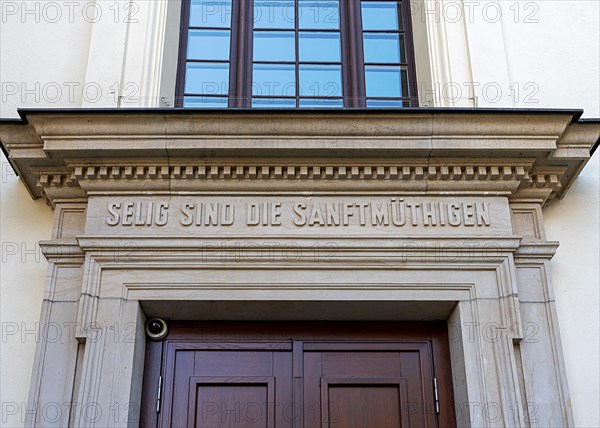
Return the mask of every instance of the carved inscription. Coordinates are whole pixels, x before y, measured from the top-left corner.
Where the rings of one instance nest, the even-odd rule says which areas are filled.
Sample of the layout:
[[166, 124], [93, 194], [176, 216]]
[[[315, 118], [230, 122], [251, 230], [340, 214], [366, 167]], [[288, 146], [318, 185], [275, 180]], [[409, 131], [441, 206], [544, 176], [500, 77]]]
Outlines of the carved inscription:
[[108, 225], [113, 226], [119, 225], [126, 226], [151, 226], [155, 225], [159, 226], [163, 226], [167, 224], [169, 216], [169, 204], [161, 202], [157, 203], [151, 202], [146, 203], [140, 202], [127, 202], [123, 203], [109, 203], [108, 210], [111, 216], [107, 220]]
[[321, 204], [317, 203], [311, 205], [301, 202], [295, 203], [294, 208], [295, 217], [294, 224], [298, 226], [348, 226], [352, 222], [361, 226], [394, 226], [399, 227], [407, 225], [416, 226], [422, 225], [427, 226], [490, 226], [490, 213], [489, 204], [481, 202], [447, 203], [433, 202], [406, 202], [400, 198], [393, 198], [389, 201], [379, 202], [342, 202]]
[[391, 228], [408, 227], [489, 227], [492, 221], [490, 203], [483, 201], [442, 202], [415, 198], [393, 198], [365, 201], [360, 201], [320, 198], [317, 202], [310, 199], [286, 202], [253, 202], [233, 201], [229, 202], [187, 198], [181, 202], [132, 201], [108, 202], [106, 223], [110, 226], [164, 226], [173, 222], [185, 227], [232, 226], [238, 224], [249, 226], [273, 226], [292, 225], [298, 228], [317, 228], [322, 227], [341, 228], [350, 226], [355, 227], [387, 227]]

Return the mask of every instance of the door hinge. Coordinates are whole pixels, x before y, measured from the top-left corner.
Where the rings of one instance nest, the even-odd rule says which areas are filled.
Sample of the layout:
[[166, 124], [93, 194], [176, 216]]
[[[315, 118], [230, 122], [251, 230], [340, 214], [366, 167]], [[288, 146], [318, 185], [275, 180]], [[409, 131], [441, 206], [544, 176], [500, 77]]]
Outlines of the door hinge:
[[156, 408], [156, 412], [158, 413], [160, 412], [161, 404], [162, 383], [162, 376], [159, 376], [158, 381], [157, 397]]
[[435, 408], [436, 414], [439, 414], [440, 412], [439, 399], [438, 391], [438, 387], [437, 378], [434, 377], [433, 379], [434, 387], [434, 392]]

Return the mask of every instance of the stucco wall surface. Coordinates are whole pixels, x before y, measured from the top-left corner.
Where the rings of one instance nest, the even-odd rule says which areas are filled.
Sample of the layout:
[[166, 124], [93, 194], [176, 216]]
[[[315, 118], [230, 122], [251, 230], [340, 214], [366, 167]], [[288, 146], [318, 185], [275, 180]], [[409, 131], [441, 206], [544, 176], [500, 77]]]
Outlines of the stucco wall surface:
[[23, 425], [36, 344], [42, 338], [38, 332], [40, 314], [47, 264], [36, 242], [51, 238], [53, 211], [42, 201], [33, 201], [24, 186], [15, 175], [3, 154], [1, 154], [0, 215], [1, 266], [0, 309], [2, 332], [0, 355], [0, 399], [2, 407], [2, 426], [11, 427]]

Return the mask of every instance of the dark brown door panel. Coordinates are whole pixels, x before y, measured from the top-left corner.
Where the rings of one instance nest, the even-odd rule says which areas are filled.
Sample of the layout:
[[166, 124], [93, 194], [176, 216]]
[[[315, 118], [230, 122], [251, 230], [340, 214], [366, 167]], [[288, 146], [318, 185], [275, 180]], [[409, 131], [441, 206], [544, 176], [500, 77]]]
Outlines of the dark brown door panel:
[[[346, 323], [338, 322], [240, 323], [172, 322], [168, 337], [162, 342], [148, 342], [141, 425], [145, 427], [216, 427], [248, 428], [253, 427], [314, 428], [455, 427], [447, 336], [445, 323]], [[440, 414], [435, 410], [434, 377], [438, 380]], [[158, 380], [160, 375], [162, 386], [157, 410]]]

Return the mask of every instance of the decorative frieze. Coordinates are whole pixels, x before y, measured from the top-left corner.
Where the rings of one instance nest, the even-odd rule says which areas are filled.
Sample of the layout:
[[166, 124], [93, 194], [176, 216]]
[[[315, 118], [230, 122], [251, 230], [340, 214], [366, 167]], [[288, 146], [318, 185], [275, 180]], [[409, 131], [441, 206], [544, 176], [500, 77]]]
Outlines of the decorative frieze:
[[[428, 190], [434, 194], [436, 190], [445, 191], [454, 183], [472, 183], [476, 186], [487, 186], [497, 192], [522, 186], [541, 188], [560, 188], [559, 176], [538, 174], [534, 178], [530, 174], [531, 164], [525, 161], [511, 160], [503, 163], [487, 162], [457, 163], [441, 164], [441, 160], [435, 159], [433, 165], [423, 162], [382, 163], [379, 159], [368, 164], [350, 163], [273, 163], [268, 164], [231, 162], [197, 164], [189, 161], [170, 165], [123, 162], [111, 166], [90, 162], [86, 165], [74, 164], [61, 168], [32, 168], [37, 184], [43, 191], [42, 196], [49, 198], [49, 189], [68, 188], [79, 191], [73, 195], [79, 197], [88, 190], [97, 190], [104, 182], [107, 189], [118, 183], [119, 190], [140, 191], [139, 182], [144, 181], [143, 191], [163, 190], [173, 182], [179, 182], [187, 190], [201, 181], [207, 186], [228, 182], [235, 185], [237, 190], [244, 189], [239, 183], [256, 184], [273, 183], [277, 181], [292, 181], [300, 183], [317, 182], [324, 184], [333, 181], [347, 181], [349, 186], [358, 181], [361, 186], [369, 186], [369, 182], [385, 182], [389, 187], [396, 181], [401, 189], [409, 183], [423, 183], [424, 190], [430, 182], [447, 183], [440, 190], [431, 185]], [[479, 191], [479, 188], [465, 187], [465, 191]]]
[[[372, 163], [368, 165], [354, 164], [341, 165], [275, 164], [264, 165], [258, 164], [206, 164], [202, 165], [188, 164], [171, 165], [125, 164], [111, 166], [99, 165], [73, 166], [62, 168], [33, 168], [37, 184], [41, 189], [64, 187], [80, 187], [82, 182], [106, 180], [109, 187], [111, 182], [131, 183], [131, 190], [135, 191], [135, 184], [141, 180], [152, 182], [199, 180], [219, 182], [292, 180], [299, 181], [356, 180], [400, 181], [447, 182], [475, 182], [481, 184], [491, 184], [493, 189], [498, 191], [498, 183], [506, 182], [512, 192], [515, 182], [519, 190], [526, 193], [531, 190], [547, 190], [548, 195], [543, 199], [553, 199], [561, 188], [566, 168], [536, 168], [525, 162], [517, 162], [517, 165], [495, 164], [430, 165], [424, 164], [382, 164]], [[150, 190], [146, 185], [144, 191]]]
[[57, 183], [69, 184], [77, 180], [127, 179], [222, 179], [243, 179], [270, 180], [283, 179], [300, 180], [304, 179], [313, 180], [369, 179], [390, 180], [396, 179], [401, 180], [522, 180], [528, 178], [529, 164], [523, 163], [517, 166], [497, 164], [481, 165], [477, 164], [445, 165], [409, 164], [350, 164], [342, 165], [286, 164], [282, 165], [274, 164], [231, 164], [227, 165], [217, 164], [196, 165], [192, 164], [170, 165], [122, 165], [114, 166], [90, 165], [73, 167], [71, 171], [53, 175], [49, 172], [40, 176], [40, 183], [46, 186], [55, 179]]

